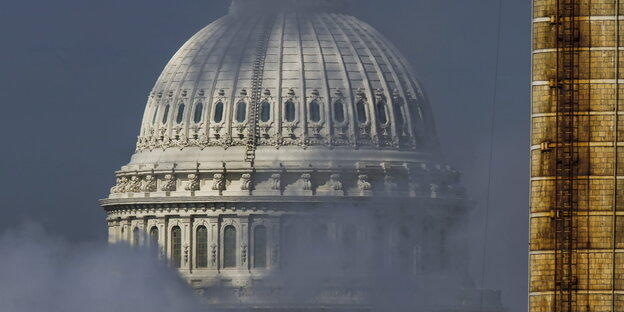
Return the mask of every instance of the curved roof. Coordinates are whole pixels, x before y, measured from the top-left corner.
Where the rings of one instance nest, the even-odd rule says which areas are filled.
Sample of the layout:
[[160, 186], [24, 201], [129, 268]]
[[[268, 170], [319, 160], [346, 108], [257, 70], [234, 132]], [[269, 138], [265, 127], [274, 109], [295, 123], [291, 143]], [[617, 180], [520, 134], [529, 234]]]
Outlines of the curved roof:
[[[254, 195], [273, 194], [280, 190], [287, 194], [339, 194], [344, 187], [348, 194], [369, 194], [371, 190], [388, 195], [403, 187], [403, 194], [423, 194], [434, 197], [440, 192], [437, 185], [448, 185], [443, 189], [456, 190], [457, 174], [451, 167], [440, 164], [433, 120], [428, 103], [407, 61], [388, 40], [367, 24], [350, 15], [330, 12], [338, 2], [290, 0], [235, 0], [230, 14], [205, 27], [185, 43], [166, 66], [149, 96], [135, 153], [130, 162], [118, 172], [118, 183], [111, 191], [111, 198], [123, 198], [134, 192], [157, 192], [149, 197], [169, 196], [167, 192], [174, 190], [177, 196], [205, 196], [250, 193]], [[280, 1], [279, 10], [267, 10], [263, 5], [253, 6], [254, 10], [236, 10], [236, 4], [265, 4], [271, 1]], [[308, 10], [310, 3], [318, 10]], [[406, 178], [418, 174], [418, 179]]]
[[[370, 26], [350, 15], [318, 12], [284, 11], [273, 14], [243, 15], [231, 14], [220, 19], [198, 32], [175, 54], [158, 79], [147, 104], [136, 151], [146, 153], [169, 148], [245, 146], [249, 130], [255, 83], [261, 92], [257, 105], [258, 124], [261, 129], [257, 145], [340, 146], [384, 148], [426, 151], [436, 144], [433, 122], [427, 101], [408, 64], [395, 47]], [[254, 70], [254, 66], [262, 66], [261, 70]]]

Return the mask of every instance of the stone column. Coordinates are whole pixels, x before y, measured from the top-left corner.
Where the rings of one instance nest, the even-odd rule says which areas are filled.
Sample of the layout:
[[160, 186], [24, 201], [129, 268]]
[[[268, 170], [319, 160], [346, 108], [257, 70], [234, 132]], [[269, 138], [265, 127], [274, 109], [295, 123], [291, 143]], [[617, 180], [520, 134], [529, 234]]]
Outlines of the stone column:
[[191, 255], [192, 257], [192, 242], [193, 238], [192, 227], [192, 217], [188, 217], [181, 220], [182, 240], [182, 261], [180, 269], [183, 270], [188, 270], [190, 273], [192, 261]]
[[208, 267], [215, 270], [219, 268], [219, 241], [220, 230], [219, 232], [220, 227], [219, 222], [217, 216], [209, 216], [208, 219], [208, 257], [209, 255], [208, 263]]
[[249, 238], [249, 216], [240, 216], [239, 218], [240, 230], [239, 239], [240, 245], [239, 243], [240, 268], [243, 269], [248, 270], [250, 269]]

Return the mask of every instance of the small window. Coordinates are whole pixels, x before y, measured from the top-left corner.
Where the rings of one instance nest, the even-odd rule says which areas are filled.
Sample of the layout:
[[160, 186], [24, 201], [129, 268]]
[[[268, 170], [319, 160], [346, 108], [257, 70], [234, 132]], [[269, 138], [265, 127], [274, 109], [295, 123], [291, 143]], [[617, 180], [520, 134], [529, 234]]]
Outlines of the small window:
[[170, 110], [170, 105], [166, 105], [165, 108], [164, 115], [163, 113], [162, 123], [165, 124], [167, 122], [169, 110]]
[[236, 267], [236, 250], [237, 246], [236, 237], [236, 228], [230, 225], [225, 227], [224, 232], [223, 261], [223, 268], [232, 268]]
[[236, 121], [240, 123], [242, 123], [246, 120], [247, 110], [247, 105], [246, 103], [241, 101], [237, 104], [236, 115]]
[[199, 268], [204, 268], [208, 266], [208, 234], [206, 226], [200, 226], [197, 230], [196, 239], [197, 237], [196, 246], [196, 266]]
[[178, 124], [182, 123], [184, 115], [185, 105], [186, 104], [181, 103], [178, 108], [178, 111], [176, 119], [176, 123]]
[[133, 246], [137, 246], [139, 245], [140, 235], [139, 228], [137, 227], [135, 227], [133, 231]]
[[220, 123], [223, 119], [224, 104], [222, 102], [218, 102], [215, 106], [215, 110], [213, 118], [213, 121], [216, 123]]
[[171, 260], [174, 267], [179, 268], [181, 267], [181, 240], [182, 242], [181, 235], [181, 231], [180, 227], [176, 226], [172, 229], [171, 242]]
[[317, 101], [312, 101], [310, 104], [310, 120], [313, 122], [320, 122], [321, 118], [320, 105]]
[[364, 123], [367, 122], [367, 117], [365, 104], [363, 101], [359, 101], [356, 105], [357, 115], [358, 120], [360, 123]]
[[267, 231], [265, 226], [259, 225], [254, 230], [254, 245], [253, 243], [254, 251], [254, 268], [267, 268]]
[[271, 107], [270, 103], [266, 102], [264, 102], [261, 104], [261, 108], [260, 119], [262, 122], [266, 122], [270, 121], [271, 113]]
[[381, 124], [386, 124], [388, 121], [387, 117], [385, 101], [379, 101], [376, 106], [377, 109], [378, 119]]
[[154, 113], [152, 121], [152, 125], [154, 125], [156, 121], [159, 109], [159, 105], [157, 105], [155, 110]]
[[336, 101], [334, 104], [334, 117], [336, 122], [341, 123], [345, 121], [344, 106], [342, 102], [340, 101]]
[[287, 122], [291, 122], [295, 121], [295, 104], [291, 101], [287, 101], [285, 104], [285, 119]]
[[203, 118], [202, 119], [203, 111], [203, 103], [200, 102], [196, 104], [194, 114], [194, 122], [197, 124], [201, 122]]
[[150, 235], [150, 244], [157, 245], [159, 238], [159, 232], [158, 227], [155, 226], [150, 229], [149, 237]]

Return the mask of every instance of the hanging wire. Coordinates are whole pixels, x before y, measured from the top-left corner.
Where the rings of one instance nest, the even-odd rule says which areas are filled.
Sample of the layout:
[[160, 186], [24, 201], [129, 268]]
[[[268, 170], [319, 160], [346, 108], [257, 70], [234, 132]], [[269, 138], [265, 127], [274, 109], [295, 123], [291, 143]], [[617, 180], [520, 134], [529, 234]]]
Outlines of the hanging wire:
[[481, 296], [480, 300], [481, 310], [483, 310], [483, 294], [485, 286], [487, 260], [487, 248], [489, 224], [489, 214], [491, 198], [491, 189], [494, 146], [494, 135], [496, 116], [497, 101], [500, 58], [502, 27], [503, 0], [498, 0], [497, 28], [496, 47], [496, 53], [494, 75], [492, 101], [491, 108], [489, 154], [488, 159], [487, 188], [486, 195], [484, 228], [483, 241], [483, 253], [481, 277]]

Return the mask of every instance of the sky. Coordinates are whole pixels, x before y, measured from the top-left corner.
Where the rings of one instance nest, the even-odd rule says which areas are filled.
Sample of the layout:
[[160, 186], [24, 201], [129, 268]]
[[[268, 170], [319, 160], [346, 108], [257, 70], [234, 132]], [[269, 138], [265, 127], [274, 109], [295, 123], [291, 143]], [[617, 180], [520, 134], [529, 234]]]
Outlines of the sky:
[[[0, 129], [4, 143], [0, 156], [0, 171], [5, 178], [0, 182], [0, 233], [26, 222], [35, 222], [48, 233], [76, 243], [104, 241], [106, 236], [105, 214], [98, 204], [114, 183], [114, 171], [128, 162], [133, 151], [148, 93], [170, 57], [195, 32], [227, 12], [227, 0], [107, 0], [23, 0], [0, 2], [0, 90], [1, 98]], [[492, 104], [496, 55], [497, 19], [498, 0], [358, 0], [352, 10], [354, 15], [371, 24], [398, 46], [412, 64], [430, 99], [446, 161], [462, 171], [464, 184], [477, 204], [471, 215], [467, 234], [472, 252], [472, 273], [480, 282], [482, 260]], [[528, 165], [530, 92], [530, 1], [503, 0], [503, 6], [497, 110], [494, 126], [491, 194], [486, 255], [485, 287], [503, 290], [504, 303], [514, 312], [526, 311], [528, 191]]]

